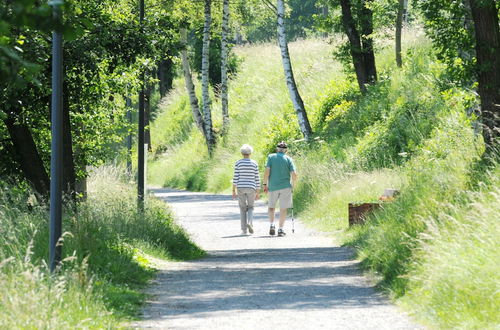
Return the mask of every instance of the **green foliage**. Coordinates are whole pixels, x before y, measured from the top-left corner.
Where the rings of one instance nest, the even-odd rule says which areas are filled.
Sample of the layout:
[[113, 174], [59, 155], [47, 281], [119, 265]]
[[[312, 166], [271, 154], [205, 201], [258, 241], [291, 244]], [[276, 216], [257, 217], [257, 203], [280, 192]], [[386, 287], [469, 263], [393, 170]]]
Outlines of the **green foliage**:
[[119, 321], [135, 316], [145, 297], [140, 291], [155, 274], [146, 253], [169, 259], [178, 260], [197, 258], [203, 255], [202, 251], [192, 243], [181, 228], [174, 223], [170, 212], [163, 202], [152, 199], [147, 201], [144, 215], [137, 212], [135, 190], [125, 181], [130, 179], [111, 167], [95, 170], [89, 182], [89, 196], [87, 201], [67, 210], [63, 222], [63, 263], [57, 277], [51, 279], [45, 266], [48, 253], [48, 216], [44, 205], [37, 205], [35, 199], [26, 195], [24, 191], [7, 191], [5, 186], [0, 203], [0, 231], [2, 239], [0, 246], [0, 280], [3, 299], [0, 300], [0, 324], [5, 328], [27, 325], [39, 328], [70, 327], [86, 326], [96, 328], [117, 327]]
[[[99, 165], [119, 155], [118, 147], [123, 140], [123, 132], [128, 130], [124, 97], [137, 93], [140, 86], [139, 73], [145, 69], [151, 69], [158, 60], [164, 58], [167, 48], [172, 55], [179, 47], [176, 35], [175, 18], [170, 14], [172, 1], [148, 2], [148, 19], [140, 28], [136, 4], [129, 2], [67, 0], [64, 6], [63, 14], [65, 21], [61, 28], [64, 36], [64, 62], [63, 109], [70, 114], [73, 159], [77, 173], [80, 177], [85, 176], [85, 168], [89, 165]], [[39, 153], [47, 168], [50, 156], [50, 115], [51, 75], [51, 43], [50, 30], [56, 26], [51, 17], [51, 8], [46, 4], [41, 5], [35, 1], [28, 0], [3, 3], [0, 19], [0, 66], [2, 71], [0, 83], [0, 106], [3, 120], [8, 115], [10, 120], [28, 128]], [[2, 120], [0, 127], [1, 175], [22, 179], [18, 153]]]
[[476, 78], [474, 72], [475, 58], [474, 45], [475, 47], [473, 24], [471, 16], [470, 9], [466, 7], [467, 1], [442, 0], [426, 0], [416, 2], [417, 7], [422, 13], [424, 17], [424, 26], [427, 34], [432, 40], [438, 56], [447, 66], [448, 77], [451, 81], [468, 86], [474, 82]]
[[[210, 39], [209, 56], [209, 83], [218, 91], [221, 81], [221, 36], [218, 34], [212, 34]], [[203, 28], [199, 28], [194, 35], [194, 55], [191, 67], [194, 71], [198, 73], [201, 79], [202, 54], [203, 40]], [[231, 50], [231, 45], [229, 45], [229, 53], [227, 66], [229, 79], [236, 74], [238, 70], [238, 66], [241, 61]]]
[[[277, 20], [275, 4], [269, 5], [274, 2], [268, 2], [257, 0], [235, 3], [235, 13], [239, 22], [237, 27], [242, 39], [251, 43], [272, 41], [277, 38], [276, 26]], [[286, 8], [285, 22], [287, 38], [290, 42], [301, 38], [316, 36], [317, 34], [314, 28], [314, 15], [318, 13], [318, 0], [289, 0], [285, 2]]]

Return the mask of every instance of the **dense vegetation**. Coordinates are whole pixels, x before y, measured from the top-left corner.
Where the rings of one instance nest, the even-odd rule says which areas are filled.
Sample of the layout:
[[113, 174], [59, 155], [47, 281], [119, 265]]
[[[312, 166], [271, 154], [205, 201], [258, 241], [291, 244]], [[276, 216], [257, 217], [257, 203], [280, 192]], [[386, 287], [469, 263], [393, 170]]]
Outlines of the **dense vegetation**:
[[155, 200], [148, 201], [143, 215], [137, 211], [135, 191], [128, 182], [130, 178], [115, 167], [106, 167], [94, 171], [89, 180], [89, 195], [87, 200], [76, 208], [68, 208], [65, 213], [64, 222], [63, 248], [64, 254], [61, 269], [52, 277], [47, 269], [48, 243], [48, 219], [46, 206], [38, 204], [33, 196], [25, 196], [25, 192], [2, 185], [0, 203], [0, 231], [3, 243], [0, 247], [0, 325], [4, 329], [21, 328], [110, 328], [119, 327], [122, 321], [135, 316], [145, 297], [141, 291], [155, 273], [150, 256], [173, 260], [182, 260], [200, 257], [204, 253], [192, 243], [181, 228], [176, 225], [170, 212], [163, 202]]
[[[253, 158], [263, 167], [266, 154], [272, 151], [278, 140], [291, 141], [290, 153], [298, 164], [300, 180], [295, 192], [295, 207], [302, 219], [319, 229], [341, 234], [344, 244], [355, 247], [365, 267], [380, 276], [380, 286], [389, 292], [426, 324], [441, 328], [459, 327], [490, 328], [499, 322], [496, 310], [499, 305], [497, 268], [494, 262], [499, 256], [495, 248], [498, 231], [498, 165], [485, 172], [480, 162], [484, 147], [472, 109], [478, 106], [474, 92], [449, 83], [446, 67], [435, 58], [429, 41], [417, 28], [406, 35], [414, 35], [404, 40], [405, 65], [400, 69], [396, 68], [391, 47], [382, 50], [376, 55], [382, 78], [362, 95], [356, 85], [330, 57], [329, 46], [322, 40], [310, 40], [289, 44], [297, 79], [313, 124], [317, 139], [310, 143], [303, 141], [282, 81], [277, 47], [271, 45], [247, 46], [236, 49], [236, 54], [243, 59], [238, 76], [231, 81], [230, 93], [232, 122], [229, 134], [221, 141], [213, 157], [207, 157], [200, 133], [193, 128], [192, 119], [187, 112], [187, 97], [179, 85], [160, 105], [161, 111], [152, 128], [156, 157], [149, 165], [150, 181], [161, 185], [226, 193], [229, 189], [233, 163], [238, 157], [240, 143], [251, 143], [256, 150]], [[386, 187], [398, 188], [402, 195], [371, 217], [366, 225], [347, 228], [347, 202], [376, 201]]]

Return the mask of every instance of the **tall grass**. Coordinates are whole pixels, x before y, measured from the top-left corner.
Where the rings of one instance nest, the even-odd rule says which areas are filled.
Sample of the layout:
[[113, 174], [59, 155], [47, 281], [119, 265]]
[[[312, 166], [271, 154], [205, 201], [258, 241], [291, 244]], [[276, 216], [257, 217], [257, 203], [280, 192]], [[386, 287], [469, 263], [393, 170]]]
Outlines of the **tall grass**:
[[492, 173], [492, 181], [478, 192], [469, 192], [470, 200], [465, 204], [451, 206], [449, 212], [443, 212], [434, 217], [424, 219], [428, 231], [419, 237], [419, 248], [411, 271], [408, 276], [411, 281], [408, 294], [401, 301], [415, 312], [425, 323], [441, 328], [486, 329], [497, 329], [500, 324], [500, 315], [497, 310], [500, 305], [500, 274], [497, 261], [500, 260], [500, 251], [498, 244], [500, 229], [497, 218], [500, 213], [500, 191], [499, 184], [500, 172], [498, 168]]
[[138, 213], [134, 188], [127, 183], [128, 177], [115, 168], [108, 167], [95, 170], [89, 181], [89, 196], [87, 201], [65, 210], [63, 222], [63, 261], [56, 275], [52, 277], [47, 270], [48, 240], [48, 215], [45, 205], [38, 205], [23, 192], [4, 191], [0, 200], [0, 289], [2, 293], [0, 301], [0, 328], [102, 328], [119, 327], [121, 321], [134, 316], [145, 297], [141, 290], [155, 273], [148, 260], [148, 254], [171, 259], [187, 259], [199, 257], [204, 253], [191, 242], [182, 229], [174, 223], [170, 211], [161, 201], [148, 200], [143, 214]]

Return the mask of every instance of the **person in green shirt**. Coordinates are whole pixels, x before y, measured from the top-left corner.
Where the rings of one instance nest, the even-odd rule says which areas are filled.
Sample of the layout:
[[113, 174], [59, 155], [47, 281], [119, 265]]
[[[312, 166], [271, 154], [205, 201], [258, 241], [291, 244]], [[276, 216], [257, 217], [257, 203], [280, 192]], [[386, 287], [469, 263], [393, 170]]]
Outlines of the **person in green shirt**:
[[268, 155], [263, 182], [264, 192], [269, 194], [268, 203], [268, 213], [270, 224], [270, 235], [275, 235], [276, 232], [274, 223], [275, 215], [275, 206], [279, 200], [280, 212], [278, 236], [284, 236], [286, 235], [283, 229], [288, 209], [293, 207], [292, 196], [292, 190], [296, 183], [297, 179], [297, 172], [292, 158], [286, 155], [288, 149], [286, 143], [283, 141], [277, 144], [276, 153]]

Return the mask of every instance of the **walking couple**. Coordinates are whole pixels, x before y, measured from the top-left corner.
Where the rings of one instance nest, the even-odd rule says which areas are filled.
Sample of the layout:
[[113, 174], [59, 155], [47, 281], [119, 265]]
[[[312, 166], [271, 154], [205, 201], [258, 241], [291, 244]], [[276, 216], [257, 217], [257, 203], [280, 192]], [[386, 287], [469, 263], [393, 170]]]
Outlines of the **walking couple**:
[[[268, 154], [263, 181], [263, 191], [268, 194], [268, 215], [270, 223], [269, 235], [276, 235], [276, 229], [274, 224], [276, 203], [279, 201], [280, 211], [278, 236], [284, 236], [286, 235], [283, 229], [287, 213], [287, 209], [293, 207], [292, 196], [292, 190], [296, 183], [297, 179], [296, 168], [291, 157], [285, 155], [288, 149], [286, 143], [282, 141], [276, 145], [276, 153]], [[242, 235], [247, 235], [247, 229], [250, 234], [254, 234], [253, 223], [253, 218], [254, 200], [259, 199], [260, 185], [260, 177], [257, 163], [254, 160], [250, 159], [253, 149], [250, 145], [244, 144], [240, 149], [243, 158], [237, 161], [234, 166], [233, 185], [232, 194], [234, 199], [238, 197], [240, 210]]]

